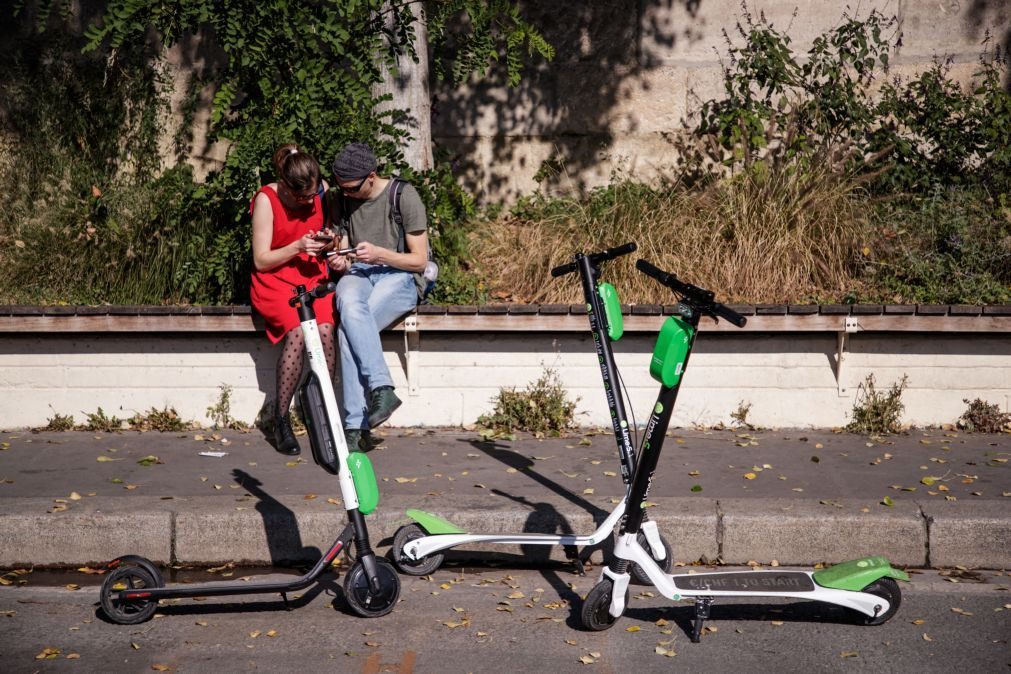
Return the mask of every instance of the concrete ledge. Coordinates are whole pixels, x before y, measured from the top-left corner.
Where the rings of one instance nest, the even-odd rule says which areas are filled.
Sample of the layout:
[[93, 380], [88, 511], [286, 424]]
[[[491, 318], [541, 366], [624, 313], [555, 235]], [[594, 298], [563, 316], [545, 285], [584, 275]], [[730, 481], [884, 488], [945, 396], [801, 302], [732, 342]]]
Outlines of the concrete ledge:
[[[774, 559], [784, 565], [809, 565], [821, 562], [834, 563], [858, 556], [882, 553], [898, 566], [924, 567], [929, 563], [933, 567], [1011, 568], [1011, 513], [1003, 502], [945, 503], [914, 504], [898, 503], [893, 508], [869, 513], [789, 499], [704, 499], [673, 497], [654, 499], [650, 513], [673, 548], [676, 563], [721, 557], [726, 564], [741, 564], [754, 560], [766, 565]], [[101, 508], [78, 505], [64, 513], [47, 513], [53, 499], [9, 498], [0, 501], [0, 567], [37, 566], [69, 567], [101, 563], [123, 554], [140, 554], [159, 563], [210, 565], [232, 562], [255, 565], [316, 559], [336, 538], [346, 522], [343, 509], [320, 498], [312, 501], [290, 500], [266, 504], [213, 496], [165, 501], [132, 498], [106, 499]], [[402, 513], [406, 507], [418, 507], [446, 517], [462, 528], [475, 533], [590, 533], [607, 513], [592, 513], [555, 497], [523, 507], [476, 497], [397, 497], [383, 500], [377, 513], [367, 518], [375, 548], [385, 554], [397, 528], [410, 520]], [[521, 556], [527, 562], [566, 559], [561, 546], [482, 546], [457, 547], [447, 556], [456, 561], [486, 561], [489, 553], [508, 558]], [[591, 558], [599, 563], [604, 554], [595, 550]], [[610, 551], [610, 537], [599, 548]]]
[[1011, 568], [1011, 504], [993, 501], [965, 502], [931, 502], [922, 503], [922, 509], [926, 518], [930, 541], [930, 565], [936, 567], [966, 565], [964, 559], [973, 559], [973, 565], [984, 568], [1005, 569]]
[[728, 564], [742, 564], [752, 560], [765, 564], [773, 560], [785, 565], [808, 564], [822, 562], [835, 563], [866, 555], [884, 555], [895, 565], [921, 567], [927, 563], [927, 528], [917, 505], [897, 503], [893, 508], [862, 513], [853, 506], [843, 509], [811, 502], [782, 499], [721, 499], [719, 503], [722, 529], [722, 560]]
[[144, 509], [126, 512], [102, 512], [95, 510], [76, 509], [64, 512], [46, 513], [54, 505], [52, 499], [4, 499], [0, 516], [0, 567], [33, 566], [75, 566], [99, 564], [123, 554], [139, 554], [158, 563], [172, 562], [173, 513], [167, 510]]

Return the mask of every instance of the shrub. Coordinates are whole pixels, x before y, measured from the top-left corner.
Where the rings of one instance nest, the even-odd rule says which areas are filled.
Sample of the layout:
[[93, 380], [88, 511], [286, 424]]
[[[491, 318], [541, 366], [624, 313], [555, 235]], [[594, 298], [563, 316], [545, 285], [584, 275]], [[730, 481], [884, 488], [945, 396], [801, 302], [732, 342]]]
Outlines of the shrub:
[[219, 396], [217, 401], [206, 409], [207, 416], [211, 418], [214, 430], [224, 429], [241, 430], [246, 430], [248, 425], [232, 417], [230, 408], [232, 391], [232, 386], [223, 383], [219, 387]]
[[852, 410], [852, 419], [845, 429], [851, 432], [871, 434], [894, 433], [900, 431], [900, 421], [904, 406], [900, 399], [909, 379], [905, 375], [886, 392], [877, 391], [873, 374], [869, 374], [859, 388], [857, 399]]
[[73, 430], [75, 427], [75, 422], [72, 415], [63, 415], [54, 412], [54, 416], [48, 420], [46, 425], [43, 430], [59, 432], [64, 432]]
[[176, 432], [188, 430], [192, 424], [183, 421], [175, 409], [167, 407], [161, 410], [152, 407], [146, 414], [137, 413], [128, 420], [131, 429], [141, 431]]
[[516, 430], [559, 435], [572, 426], [576, 402], [567, 400], [567, 395], [558, 378], [557, 372], [551, 369], [546, 369], [537, 382], [532, 382], [525, 390], [519, 391], [514, 388], [502, 388], [495, 400], [494, 410], [489, 415], [482, 415], [477, 421], [478, 426], [500, 433], [510, 433]]
[[968, 432], [989, 433], [1000, 433], [1011, 426], [1011, 414], [1002, 412], [997, 404], [990, 404], [977, 398], [971, 401], [962, 399], [968, 406], [957, 422], [957, 427]]
[[102, 408], [98, 407], [96, 413], [85, 413], [87, 420], [83, 426], [83, 430], [95, 432], [117, 432], [122, 430], [123, 421], [114, 416], [106, 416]]

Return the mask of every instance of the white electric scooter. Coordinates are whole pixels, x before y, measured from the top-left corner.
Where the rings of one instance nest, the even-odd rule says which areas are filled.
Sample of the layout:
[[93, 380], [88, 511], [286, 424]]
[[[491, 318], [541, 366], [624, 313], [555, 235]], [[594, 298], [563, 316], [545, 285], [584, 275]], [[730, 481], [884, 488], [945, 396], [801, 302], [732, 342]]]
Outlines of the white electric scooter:
[[[443, 551], [457, 546], [470, 544], [535, 545], [562, 545], [575, 564], [578, 572], [582, 574], [583, 569], [577, 548], [597, 545], [614, 534], [615, 527], [626, 511], [627, 498], [623, 498], [598, 527], [588, 535], [522, 534], [480, 534], [468, 533], [437, 515], [416, 509], [408, 509], [405, 513], [416, 522], [401, 527], [395, 534], [390, 556], [398, 569], [405, 574], [423, 576], [434, 572], [444, 561]], [[552, 269], [551, 276], [556, 277], [579, 271], [595, 347], [599, 362], [619, 455], [620, 469], [627, 494], [636, 466], [635, 452], [630, 435], [611, 344], [623, 335], [623, 323], [619, 298], [613, 286], [599, 281], [599, 266], [604, 262], [635, 251], [636, 243], [630, 243], [598, 253], [575, 255], [574, 261]], [[668, 572], [673, 568], [670, 546], [662, 537], [655, 522], [645, 520], [637, 533], [639, 543], [652, 560]], [[649, 578], [634, 565], [630, 570], [637, 582], [648, 583]]]
[[[867, 625], [881, 625], [895, 614], [901, 602], [901, 592], [896, 580], [909, 581], [908, 574], [891, 567], [887, 559], [879, 556], [856, 559], [816, 571], [768, 570], [737, 571], [671, 575], [656, 565], [638, 539], [644, 507], [631, 508], [622, 526], [613, 559], [603, 570], [599, 581], [588, 594], [581, 611], [581, 623], [587, 630], [598, 631], [611, 627], [624, 612], [628, 604], [629, 564], [636, 564], [665, 598], [675, 600], [695, 598], [695, 617], [691, 639], [698, 642], [713, 601], [721, 597], [785, 597], [825, 602], [850, 609], [857, 621]], [[643, 259], [636, 263], [638, 269], [669, 288], [681, 298], [677, 316], [668, 317], [661, 330], [650, 364], [650, 373], [662, 386], [647, 426], [639, 459], [628, 498], [629, 503], [643, 504], [647, 498], [681, 382], [702, 316], [721, 317], [742, 328], [746, 318], [714, 300], [714, 293], [681, 281], [673, 274], [665, 273]]]

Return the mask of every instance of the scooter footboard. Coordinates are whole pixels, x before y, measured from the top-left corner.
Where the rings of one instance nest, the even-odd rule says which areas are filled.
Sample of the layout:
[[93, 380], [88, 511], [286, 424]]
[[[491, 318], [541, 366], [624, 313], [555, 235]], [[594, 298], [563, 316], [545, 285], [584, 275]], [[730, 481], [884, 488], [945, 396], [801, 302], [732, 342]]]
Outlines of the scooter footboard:
[[332, 435], [332, 426], [325, 404], [319, 379], [314, 372], [309, 372], [306, 382], [300, 390], [299, 395], [304, 420], [309, 438], [313, 456], [315, 462], [330, 474], [337, 475], [339, 471], [339, 460], [334, 439]]

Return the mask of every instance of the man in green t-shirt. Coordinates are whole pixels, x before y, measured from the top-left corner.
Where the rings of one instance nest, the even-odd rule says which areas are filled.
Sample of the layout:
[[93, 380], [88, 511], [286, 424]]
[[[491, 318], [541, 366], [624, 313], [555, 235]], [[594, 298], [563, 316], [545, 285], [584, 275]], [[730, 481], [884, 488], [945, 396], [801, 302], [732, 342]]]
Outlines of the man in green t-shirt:
[[334, 200], [335, 220], [342, 229], [340, 249], [354, 248], [349, 255], [329, 255], [330, 268], [343, 275], [337, 283], [336, 306], [340, 316], [338, 335], [340, 351], [345, 433], [350, 450], [371, 448], [370, 430], [385, 422], [402, 403], [394, 391], [392, 379], [384, 358], [379, 332], [416, 306], [418, 298], [413, 274], [424, 271], [428, 258], [427, 220], [424, 206], [416, 190], [409, 184], [404, 185], [399, 199], [404, 231], [391, 217], [388, 191], [394, 181], [377, 175], [377, 160], [369, 145], [353, 142], [343, 149], [331, 166], [342, 197]]

